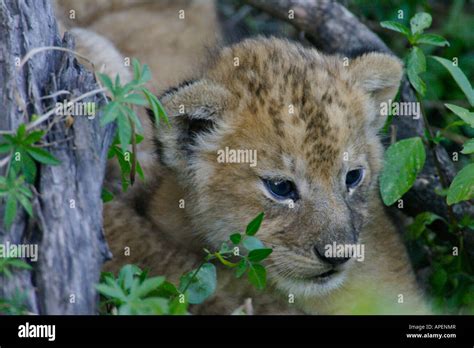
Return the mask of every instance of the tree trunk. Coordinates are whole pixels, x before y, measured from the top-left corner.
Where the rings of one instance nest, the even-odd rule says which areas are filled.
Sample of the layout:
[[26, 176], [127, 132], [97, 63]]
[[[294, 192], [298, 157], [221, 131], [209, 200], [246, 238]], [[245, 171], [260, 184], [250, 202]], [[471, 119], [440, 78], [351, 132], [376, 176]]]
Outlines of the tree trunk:
[[[93, 314], [97, 312], [97, 293], [95, 289], [103, 262], [110, 256], [103, 233], [101, 191], [108, 149], [114, 132], [113, 126], [101, 128], [99, 124], [99, 118], [75, 117], [72, 126], [67, 127], [64, 119], [53, 116], [41, 125], [47, 126], [48, 130], [44, 140], [52, 146], [46, 149], [62, 162], [57, 166], [39, 165], [35, 189], [37, 193], [33, 202], [34, 217], [30, 218], [20, 207], [10, 231], [3, 228], [4, 205], [0, 206], [0, 244], [28, 244], [33, 243], [38, 245], [38, 262], [31, 262], [34, 271], [15, 271], [11, 278], [0, 277], [0, 298], [11, 299], [21, 294], [28, 311], [41, 314]], [[98, 88], [94, 75], [79, 65], [71, 53], [53, 50], [45, 50], [34, 55], [19, 69], [18, 62], [33, 48], [52, 46], [73, 48], [73, 39], [68, 35], [61, 41], [52, 7], [48, 0], [0, 0], [0, 131], [14, 130], [22, 123], [28, 124], [33, 114], [42, 115], [61, 101], [64, 95], [40, 99], [60, 91], [69, 91], [68, 100]], [[96, 95], [83, 101], [95, 103], [96, 111], [107, 101], [104, 95]], [[0, 173], [5, 176], [5, 166]]]

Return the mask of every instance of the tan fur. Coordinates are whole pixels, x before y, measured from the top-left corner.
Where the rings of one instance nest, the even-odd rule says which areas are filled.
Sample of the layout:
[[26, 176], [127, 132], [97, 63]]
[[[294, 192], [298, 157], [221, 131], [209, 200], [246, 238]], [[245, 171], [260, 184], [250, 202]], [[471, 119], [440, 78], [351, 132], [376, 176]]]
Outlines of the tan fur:
[[[205, 314], [230, 313], [251, 296], [257, 314], [309, 313], [314, 314], [369, 313], [426, 313], [403, 243], [385, 213], [378, 194], [377, 177], [381, 169], [382, 147], [376, 135], [384, 121], [378, 113], [380, 103], [395, 95], [403, 69], [398, 61], [386, 55], [374, 53], [353, 59], [347, 68], [341, 58], [320, 53], [283, 40], [271, 39], [248, 40], [215, 53], [205, 70], [194, 74], [196, 79], [162, 96], [161, 100], [171, 119], [172, 128], [157, 126], [152, 133], [159, 144], [161, 156], [147, 166], [148, 183], [136, 185], [127, 195], [104, 206], [104, 227], [114, 258], [105, 268], [115, 271], [127, 262], [150, 268], [152, 274], [163, 274], [176, 283], [180, 275], [197, 266], [204, 256], [202, 248], [215, 249], [234, 232], [244, 230], [247, 223], [261, 211], [267, 213], [258, 237], [274, 250], [266, 262], [270, 286], [261, 294], [241, 279], [235, 279], [231, 271], [219, 269], [218, 292], [206, 304], [192, 308], [192, 312]], [[128, 33], [125, 26], [116, 29], [116, 21], [95, 19], [91, 27], [108, 37], [126, 54], [139, 55], [143, 47], [134, 44], [141, 39], [132, 33], [155, 32], [156, 37], [148, 36], [146, 48], [161, 46], [161, 38], [145, 11], [135, 12], [131, 9], [103, 17], [129, 13], [138, 21], [127, 20], [132, 28], [141, 27]], [[315, 255], [313, 247], [333, 242], [350, 244], [356, 234], [366, 250], [364, 263], [351, 260], [339, 268], [335, 280], [319, 284], [313, 277], [329, 270], [329, 266]], [[300, 196], [292, 208], [272, 198], [262, 184], [261, 177], [289, 178], [296, 183]], [[259, 164], [252, 168], [246, 163], [217, 163], [217, 151], [226, 147], [237, 149], [256, 149]], [[345, 173], [356, 167], [365, 167], [363, 183], [350, 194], [344, 184]], [[161, 82], [160, 70], [177, 66], [162, 60], [158, 47], [148, 58], [156, 79]], [[295, 304], [287, 303], [290, 296], [295, 296]], [[126, 247], [130, 248], [130, 256], [123, 255]], [[186, 208], [178, 207], [182, 198]], [[397, 302], [402, 294], [404, 303]], [[176, 61], [182, 59], [177, 52]], [[190, 132], [198, 124], [196, 132]]]

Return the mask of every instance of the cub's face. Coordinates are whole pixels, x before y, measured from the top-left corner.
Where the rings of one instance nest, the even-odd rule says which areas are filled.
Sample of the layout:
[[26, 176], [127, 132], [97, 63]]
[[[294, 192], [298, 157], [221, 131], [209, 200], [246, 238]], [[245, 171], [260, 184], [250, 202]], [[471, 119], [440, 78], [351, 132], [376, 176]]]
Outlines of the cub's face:
[[185, 189], [187, 204], [194, 229], [205, 245], [217, 248], [231, 234], [245, 229], [246, 224], [262, 211], [266, 215], [258, 236], [273, 251], [267, 262], [269, 279], [281, 290], [301, 295], [321, 294], [339, 285], [353, 261], [345, 257], [333, 257], [327, 253], [329, 246], [357, 244], [368, 215], [369, 203], [376, 199], [376, 178], [380, 169], [381, 147], [376, 134], [385, 121], [379, 114], [380, 104], [395, 95], [401, 75], [401, 65], [396, 59], [380, 54], [370, 54], [351, 60], [345, 66], [343, 58], [324, 56], [314, 51], [276, 39], [246, 40], [222, 51], [202, 78], [164, 95], [162, 99], [172, 121], [172, 129], [156, 128], [161, 162], [176, 172], [178, 180]]

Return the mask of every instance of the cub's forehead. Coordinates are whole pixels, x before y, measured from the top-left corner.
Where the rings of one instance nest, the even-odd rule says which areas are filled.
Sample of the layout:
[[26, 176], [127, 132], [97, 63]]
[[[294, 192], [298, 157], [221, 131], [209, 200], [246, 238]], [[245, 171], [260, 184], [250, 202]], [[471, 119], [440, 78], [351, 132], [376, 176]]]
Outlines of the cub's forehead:
[[348, 69], [344, 66], [342, 58], [325, 56], [313, 49], [309, 49], [281, 40], [250, 41], [224, 50], [221, 54], [219, 60], [211, 72], [211, 77], [226, 87], [238, 101], [238, 117], [235, 117], [237, 136], [246, 140], [247, 144], [266, 149], [263, 153], [277, 161], [283, 160], [284, 156], [299, 157], [311, 168], [328, 168], [337, 163], [351, 141], [361, 136], [364, 111], [364, 96], [352, 86]]

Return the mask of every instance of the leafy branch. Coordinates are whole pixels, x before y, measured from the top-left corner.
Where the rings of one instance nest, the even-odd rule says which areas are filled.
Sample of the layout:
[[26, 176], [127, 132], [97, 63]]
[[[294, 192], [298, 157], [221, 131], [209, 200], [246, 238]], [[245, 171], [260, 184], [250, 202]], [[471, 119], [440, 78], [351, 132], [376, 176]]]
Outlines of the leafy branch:
[[[151, 80], [151, 74], [149, 68], [146, 64], [141, 66], [137, 59], [133, 59], [132, 62], [134, 72], [132, 81], [122, 85], [119, 74], [117, 75], [114, 83], [106, 74], [98, 74], [102, 83], [112, 96], [112, 101], [106, 105], [103, 111], [103, 115], [100, 122], [103, 126], [112, 122], [117, 122], [117, 136], [112, 146], [112, 150], [109, 154], [109, 158], [114, 156], [118, 159], [122, 174], [122, 187], [125, 192], [129, 185], [134, 183], [137, 171], [143, 180], [143, 173], [137, 159], [137, 152], [136, 145], [144, 138], [139, 134], [144, 132], [141, 123], [134, 108], [138, 106], [148, 106], [152, 111], [157, 125], [162, 118], [168, 125], [169, 123], [165, 110], [156, 96], [145, 87], [146, 83]], [[132, 149], [128, 159], [126, 154], [131, 144]], [[121, 152], [116, 148], [120, 143]], [[124, 165], [125, 160], [130, 165]]]
[[[228, 241], [224, 242], [219, 251], [211, 252], [205, 249], [206, 255], [203, 262], [195, 269], [182, 275], [178, 286], [166, 281], [164, 277], [157, 277], [147, 278], [147, 273], [132, 265], [126, 265], [120, 271], [116, 280], [112, 273], [103, 273], [101, 283], [97, 285], [97, 289], [104, 299], [101, 303], [102, 312], [116, 314], [187, 314], [189, 304], [200, 304], [213, 295], [217, 287], [217, 274], [216, 267], [211, 261], [216, 260], [226, 268], [233, 269], [236, 277], [240, 278], [247, 272], [249, 282], [262, 291], [266, 285], [266, 268], [260, 263], [271, 254], [272, 249], [266, 248], [260, 240], [255, 236], [261, 225], [264, 216], [262, 212], [247, 225], [245, 234], [235, 233], [230, 236]], [[241, 247], [245, 249], [244, 253], [240, 253]]]

